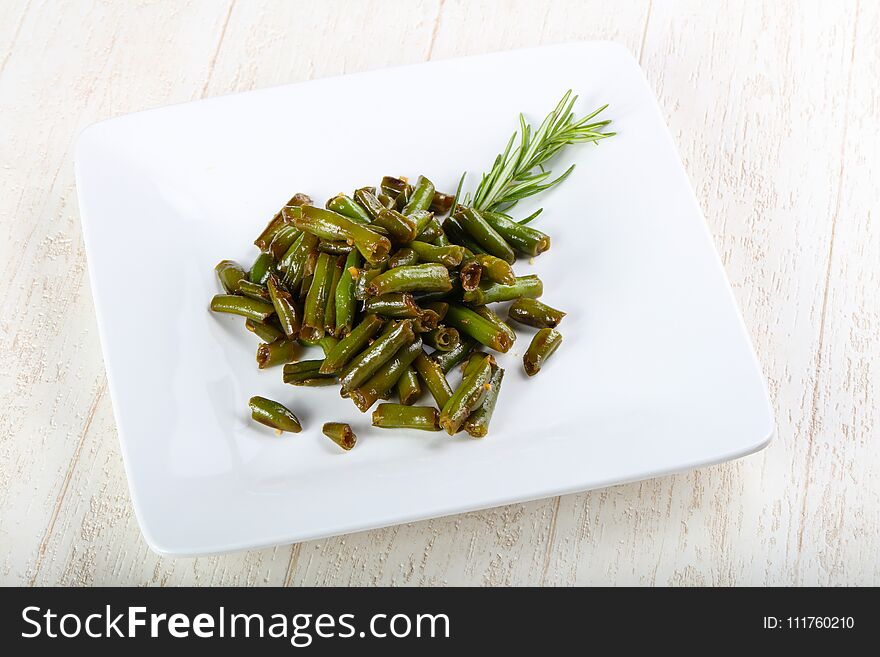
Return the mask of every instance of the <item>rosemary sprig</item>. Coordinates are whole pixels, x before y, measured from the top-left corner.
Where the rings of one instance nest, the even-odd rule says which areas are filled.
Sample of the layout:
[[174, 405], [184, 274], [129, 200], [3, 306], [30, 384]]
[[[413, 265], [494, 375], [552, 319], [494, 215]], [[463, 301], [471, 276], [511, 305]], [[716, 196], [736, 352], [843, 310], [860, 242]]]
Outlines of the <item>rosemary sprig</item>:
[[[509, 210], [520, 200], [551, 188], [566, 179], [574, 169], [574, 164], [556, 179], [551, 179], [551, 171], [545, 169], [544, 164], [568, 144], [598, 141], [613, 136], [615, 132], [602, 132], [603, 128], [610, 124], [610, 120], [591, 122], [607, 105], [576, 121], [572, 109], [577, 98], [569, 89], [536, 130], [527, 123], [523, 115], [519, 116], [520, 127], [518, 132], [514, 132], [503, 152], [497, 156], [489, 172], [483, 175], [472, 199], [467, 195], [462, 201], [478, 210], [499, 211]], [[521, 222], [525, 223], [535, 218], [536, 214]]]

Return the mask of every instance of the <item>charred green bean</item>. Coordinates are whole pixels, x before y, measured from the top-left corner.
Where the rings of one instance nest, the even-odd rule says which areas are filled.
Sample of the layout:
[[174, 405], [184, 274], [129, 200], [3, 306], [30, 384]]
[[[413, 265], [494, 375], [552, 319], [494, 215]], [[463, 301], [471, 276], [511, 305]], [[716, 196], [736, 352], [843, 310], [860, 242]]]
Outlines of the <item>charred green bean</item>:
[[537, 300], [529, 298], [519, 298], [509, 308], [508, 313], [509, 319], [527, 325], [538, 328], [554, 328], [558, 326], [567, 313], [553, 308]]
[[524, 297], [533, 298], [540, 297], [543, 293], [543, 283], [535, 274], [516, 278], [514, 284], [508, 285], [486, 281], [482, 281], [476, 289], [464, 292], [463, 299], [467, 304], [484, 305], [490, 303], [508, 301]]
[[344, 450], [349, 451], [356, 445], [357, 438], [350, 425], [346, 423], [332, 422], [328, 422], [323, 425], [322, 429], [322, 433]]

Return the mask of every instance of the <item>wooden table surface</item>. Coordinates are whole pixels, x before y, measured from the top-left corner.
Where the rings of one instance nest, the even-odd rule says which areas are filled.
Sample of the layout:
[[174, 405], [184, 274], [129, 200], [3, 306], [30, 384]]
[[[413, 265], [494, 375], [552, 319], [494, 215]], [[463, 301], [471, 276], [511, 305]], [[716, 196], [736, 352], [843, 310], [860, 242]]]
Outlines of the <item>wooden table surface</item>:
[[[298, 2], [237, 0], [154, 2], [0, 0], [0, 230], [0, 403], [0, 584], [398, 585], [653, 584], [663, 585], [880, 584], [880, 294], [880, 1], [842, 2], [669, 2], [665, 1], [479, 2], [459, 0]], [[636, 55], [659, 98], [763, 364], [777, 416], [777, 437], [766, 450], [736, 462], [639, 483], [272, 549], [198, 559], [162, 558], [152, 553], [142, 539], [130, 504], [95, 323], [75, 194], [72, 149], [78, 131], [96, 121], [141, 109], [222, 94], [388, 66], [541, 44], [597, 39], [621, 41]]]

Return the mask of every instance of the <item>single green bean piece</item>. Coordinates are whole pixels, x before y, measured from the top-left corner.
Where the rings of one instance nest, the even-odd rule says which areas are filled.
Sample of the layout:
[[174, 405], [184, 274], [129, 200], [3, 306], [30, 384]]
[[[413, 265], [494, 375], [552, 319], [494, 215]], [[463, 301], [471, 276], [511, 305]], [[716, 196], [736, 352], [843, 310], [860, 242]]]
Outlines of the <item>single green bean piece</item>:
[[236, 293], [240, 295], [259, 300], [271, 300], [269, 292], [266, 286], [255, 283], [251, 283], [248, 279], [243, 279], [238, 282], [238, 288]]
[[276, 261], [280, 260], [291, 246], [295, 243], [301, 232], [295, 225], [286, 225], [279, 230], [274, 237], [269, 247], [268, 251]]
[[323, 425], [322, 429], [322, 433], [344, 450], [349, 451], [355, 446], [357, 438], [350, 425], [346, 423], [328, 422]]
[[511, 341], [515, 341], [516, 337], [515, 331], [499, 316], [487, 306], [477, 306], [472, 308], [473, 311], [491, 323], [497, 328], [508, 335], [508, 336]]
[[397, 250], [388, 260], [388, 268], [391, 269], [402, 266], [409, 266], [418, 264], [419, 258], [415, 251], [412, 248], [404, 247]]
[[235, 295], [220, 294], [213, 296], [210, 306], [212, 311], [239, 315], [257, 321], [263, 321], [275, 312], [273, 305], [268, 302]]
[[482, 281], [476, 289], [467, 291], [463, 294], [463, 299], [467, 304], [484, 305], [490, 303], [508, 301], [524, 297], [533, 298], [541, 297], [543, 290], [543, 284], [536, 275], [526, 275], [528, 276], [517, 277], [513, 285], [505, 285], [498, 283]]
[[300, 332], [303, 318], [302, 311], [297, 305], [292, 296], [282, 285], [276, 276], [273, 274], [269, 276], [267, 283], [269, 295], [282, 329], [288, 338], [295, 338]]
[[455, 217], [449, 216], [442, 222], [442, 229], [451, 242], [464, 246], [470, 251], [476, 254], [486, 253], [486, 250], [481, 247], [462, 227]]
[[390, 250], [390, 242], [387, 238], [371, 230], [367, 227], [337, 213], [313, 206], [302, 206], [301, 215], [295, 222], [297, 228], [310, 232], [325, 240], [340, 240], [351, 241], [363, 255], [368, 262], [379, 262], [387, 256]]
[[433, 201], [435, 190], [433, 183], [424, 176], [419, 176], [412, 193], [402, 211], [403, 214], [408, 216], [419, 211], [427, 211]]
[[416, 238], [417, 223], [413, 218], [396, 211], [383, 208], [374, 221], [375, 224], [387, 230], [391, 240], [398, 244], [407, 244]]
[[302, 386], [319, 386], [335, 384], [335, 376], [331, 374], [324, 374], [319, 371], [324, 360], [307, 360], [285, 364], [283, 370], [283, 382], [287, 384]]
[[388, 195], [395, 197], [403, 191], [407, 184], [406, 180], [401, 178], [390, 176], [384, 176], [380, 184], [381, 190]]
[[328, 297], [333, 274], [332, 270], [334, 257], [323, 252], [318, 258], [314, 275], [306, 297], [301, 333], [308, 339], [316, 340], [324, 336], [324, 314]]
[[336, 288], [335, 300], [336, 326], [335, 332], [338, 337], [346, 337], [352, 330], [356, 310], [355, 283], [353, 276], [361, 264], [361, 256], [357, 250], [353, 250], [346, 258], [343, 271]]
[[357, 203], [351, 198], [343, 194], [339, 194], [326, 202], [326, 208], [362, 224], [367, 224], [371, 223], [371, 217], [363, 207]]
[[445, 235], [438, 219], [432, 215], [430, 220], [422, 230], [417, 235], [417, 239], [420, 241], [434, 244], [437, 246], [446, 246], [449, 244], [447, 239], [445, 244], [437, 244], [438, 239], [445, 239]]
[[267, 253], [260, 253], [252, 265], [248, 274], [248, 278], [250, 282], [260, 284], [265, 284], [268, 276], [274, 269], [275, 261], [271, 254]]
[[455, 218], [464, 231], [488, 253], [511, 263], [515, 262], [515, 253], [505, 240], [482, 216], [479, 212], [472, 208], [459, 206], [456, 211]]
[[487, 435], [489, 426], [498, 398], [504, 374], [504, 369], [496, 367], [489, 382], [490, 387], [482, 403], [478, 408], [472, 412], [465, 422], [464, 427], [465, 431], [471, 436], [477, 438], [481, 438]]
[[463, 363], [461, 368], [463, 377], [467, 377], [479, 368], [483, 364], [484, 359], [488, 358], [491, 366], [495, 367], [496, 363], [494, 357], [482, 351], [474, 351], [468, 356], [467, 360]]
[[398, 194], [396, 198], [395, 205], [396, 209], [402, 211], [409, 201], [412, 195], [413, 187], [408, 183], [406, 183], [402, 191]]
[[528, 298], [519, 298], [509, 308], [508, 313], [509, 319], [513, 320], [520, 323], [538, 328], [554, 328], [558, 326], [567, 313], [553, 308], [537, 300]]
[[337, 257], [334, 263], [332, 263], [332, 272], [331, 282], [326, 302], [324, 314], [324, 329], [327, 334], [333, 335], [336, 330], [336, 296], [338, 285], [343, 273], [347, 255], [342, 255]]
[[415, 232], [416, 236], [420, 235], [433, 221], [433, 213], [423, 210], [417, 210], [408, 215], [412, 219], [414, 220], [416, 225]]
[[379, 399], [392, 392], [397, 383], [407, 370], [418, 354], [422, 352], [422, 342], [417, 337], [415, 340], [402, 346], [387, 363], [382, 366], [379, 370], [364, 383], [358, 387], [350, 390], [350, 397], [360, 411], [365, 412]]
[[460, 428], [472, 411], [481, 404], [490, 386], [489, 382], [492, 371], [492, 364], [488, 356], [483, 356], [470, 373], [466, 372], [462, 382], [441, 410], [439, 422], [442, 428], [446, 430], [449, 435], [454, 435]]
[[251, 320], [246, 318], [245, 323], [246, 329], [252, 332], [265, 342], [270, 343], [284, 337], [283, 331], [279, 328], [270, 323]]
[[233, 294], [238, 292], [239, 282], [247, 280], [247, 274], [239, 264], [230, 260], [224, 260], [215, 265], [215, 271], [223, 287], [227, 294]]
[[355, 191], [355, 199], [364, 209], [371, 221], [374, 221], [382, 211], [386, 209], [385, 205], [379, 201], [375, 194], [375, 189], [371, 188], [362, 188]]
[[454, 196], [437, 191], [436, 190], [430, 205], [430, 210], [439, 214], [445, 214], [450, 210], [455, 197]]
[[548, 235], [535, 229], [518, 223], [500, 214], [486, 211], [483, 215], [486, 222], [490, 224], [517, 252], [533, 257], [539, 255], [550, 248], [550, 239]]
[[370, 313], [375, 313], [385, 317], [399, 319], [414, 319], [421, 316], [422, 310], [415, 302], [412, 295], [408, 293], [388, 293], [372, 297], [365, 301], [364, 306], [364, 311]]
[[505, 285], [512, 285], [516, 282], [516, 277], [510, 264], [504, 260], [488, 254], [479, 254], [474, 257], [475, 262], [480, 265], [485, 279]]
[[259, 369], [264, 369], [276, 365], [290, 362], [295, 359], [298, 352], [299, 346], [296, 340], [286, 339], [281, 338], [270, 343], [261, 343], [258, 347], [256, 354], [256, 359]]
[[413, 405], [421, 396], [422, 392], [418, 376], [411, 364], [397, 382], [397, 392], [400, 403], [406, 405]]
[[254, 396], [249, 401], [249, 405], [252, 419], [259, 423], [272, 428], [279, 432], [285, 431], [295, 433], [299, 433], [302, 429], [300, 422], [294, 413], [278, 402], [259, 396]]
[[481, 266], [473, 259], [462, 264], [459, 273], [459, 277], [462, 287], [465, 292], [469, 292], [477, 289], [480, 284], [483, 270]]
[[409, 246], [417, 255], [419, 260], [426, 263], [438, 263], [443, 265], [448, 268], [456, 267], [461, 263], [465, 251], [464, 247], [456, 245], [452, 245], [444, 247], [437, 246], [419, 241], [412, 241]]
[[283, 227], [292, 223], [285, 210], [307, 204], [311, 204], [312, 201], [308, 195], [297, 193], [289, 200], [281, 210], [274, 215], [263, 231], [253, 243], [262, 251], [267, 251], [272, 240], [279, 230]]
[[313, 272], [318, 256], [318, 250], [319, 238], [311, 233], [303, 232], [297, 240], [284, 255], [278, 266], [278, 270], [282, 273], [284, 282], [291, 290], [295, 290], [297, 286], [301, 286], [304, 278]]
[[380, 193], [375, 196], [385, 209], [396, 209], [396, 198], [386, 195], [388, 194]]
[[423, 308], [418, 317], [414, 320], [413, 325], [414, 330], [418, 333], [424, 333], [438, 328], [440, 321], [439, 314], [432, 310]]
[[544, 363], [558, 348], [562, 341], [562, 336], [557, 330], [549, 328], [543, 328], [536, 333], [532, 340], [526, 353], [523, 358], [524, 367], [525, 371], [528, 376], [533, 376], [538, 373]]
[[444, 373], [448, 373], [457, 365], [463, 362], [470, 354], [476, 345], [476, 341], [466, 335], [460, 335], [460, 340], [458, 346], [447, 352], [435, 352], [430, 356], [438, 365]]
[[411, 292], [415, 291], [426, 292], [436, 291], [445, 293], [453, 288], [447, 268], [442, 265], [436, 264], [422, 264], [418, 265], [399, 267], [380, 274], [370, 282], [368, 289], [370, 296], [374, 296], [391, 292]]
[[451, 303], [445, 319], [446, 324], [455, 327], [459, 332], [467, 335], [484, 345], [505, 354], [511, 347], [513, 343], [509, 334], [498, 327], [469, 308]]
[[434, 239], [429, 241], [436, 246], [448, 246], [453, 244], [447, 236], [439, 222], [435, 218], [436, 225], [433, 223], [426, 229], [425, 234], [431, 231], [432, 235], [435, 235]]
[[370, 297], [369, 288], [370, 282], [386, 270], [385, 263], [381, 263], [380, 265], [366, 268], [360, 270], [355, 278], [355, 298], [358, 300], [364, 300]]
[[437, 408], [421, 406], [408, 406], [400, 404], [382, 403], [374, 410], [372, 416], [372, 425], [381, 428], [394, 428], [413, 429], [429, 431], [440, 431]]
[[460, 339], [458, 331], [454, 328], [445, 326], [439, 326], [439, 327], [428, 331], [422, 336], [425, 343], [430, 346], [439, 351], [449, 351], [456, 347], [459, 343]]
[[387, 331], [361, 353], [349, 362], [340, 374], [340, 382], [344, 390], [349, 393], [363, 384], [371, 377], [386, 363], [392, 358], [399, 348], [414, 341], [415, 337], [411, 320], [403, 320], [393, 324]]
[[437, 314], [438, 322], [442, 321], [445, 317], [448, 311], [449, 303], [442, 301], [431, 301], [420, 304], [424, 310], [430, 310]]
[[437, 404], [439, 408], [443, 408], [445, 404], [452, 395], [452, 390], [446, 378], [443, 370], [437, 362], [422, 351], [413, 362], [414, 367]]

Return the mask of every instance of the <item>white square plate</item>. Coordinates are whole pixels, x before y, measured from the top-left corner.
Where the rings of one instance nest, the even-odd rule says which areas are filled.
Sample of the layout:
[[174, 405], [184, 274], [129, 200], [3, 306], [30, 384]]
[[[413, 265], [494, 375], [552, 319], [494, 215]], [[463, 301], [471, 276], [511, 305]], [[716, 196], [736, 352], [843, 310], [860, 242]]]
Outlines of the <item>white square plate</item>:
[[[652, 93], [631, 54], [614, 43], [587, 43], [516, 51], [314, 81], [163, 108], [109, 120], [86, 129], [77, 145], [76, 174], [84, 234], [107, 372], [134, 506], [146, 541], [159, 553], [194, 555], [287, 543], [637, 480], [740, 457], [768, 444], [774, 421], [759, 366], [695, 198]], [[539, 122], [569, 87], [579, 94], [579, 115], [606, 103], [619, 135], [600, 144], [568, 147], [554, 169], [578, 163], [569, 181], [539, 199], [546, 211], [534, 224], [552, 236], [553, 247], [533, 263], [518, 262], [518, 274], [537, 272], [545, 282], [545, 301], [569, 312], [561, 327], [565, 343], [538, 376], [527, 381], [519, 362], [532, 334], [525, 331], [501, 364], [508, 369], [489, 436], [483, 440], [377, 429], [333, 388], [303, 389], [282, 384], [280, 368], [258, 372], [253, 358], [257, 341], [235, 317], [210, 314], [208, 301], [219, 289], [212, 267], [226, 257], [248, 265], [256, 254], [251, 242], [274, 212], [297, 190], [320, 201], [337, 192], [375, 183], [385, 174], [430, 177], [440, 190], [453, 191], [463, 169], [471, 172], [471, 186], [508, 140], [520, 111]], [[250, 421], [246, 400], [256, 394], [278, 399], [300, 415], [305, 431], [280, 437]], [[345, 454], [320, 434], [321, 424], [329, 420], [349, 421], [360, 438], [356, 449]]]

